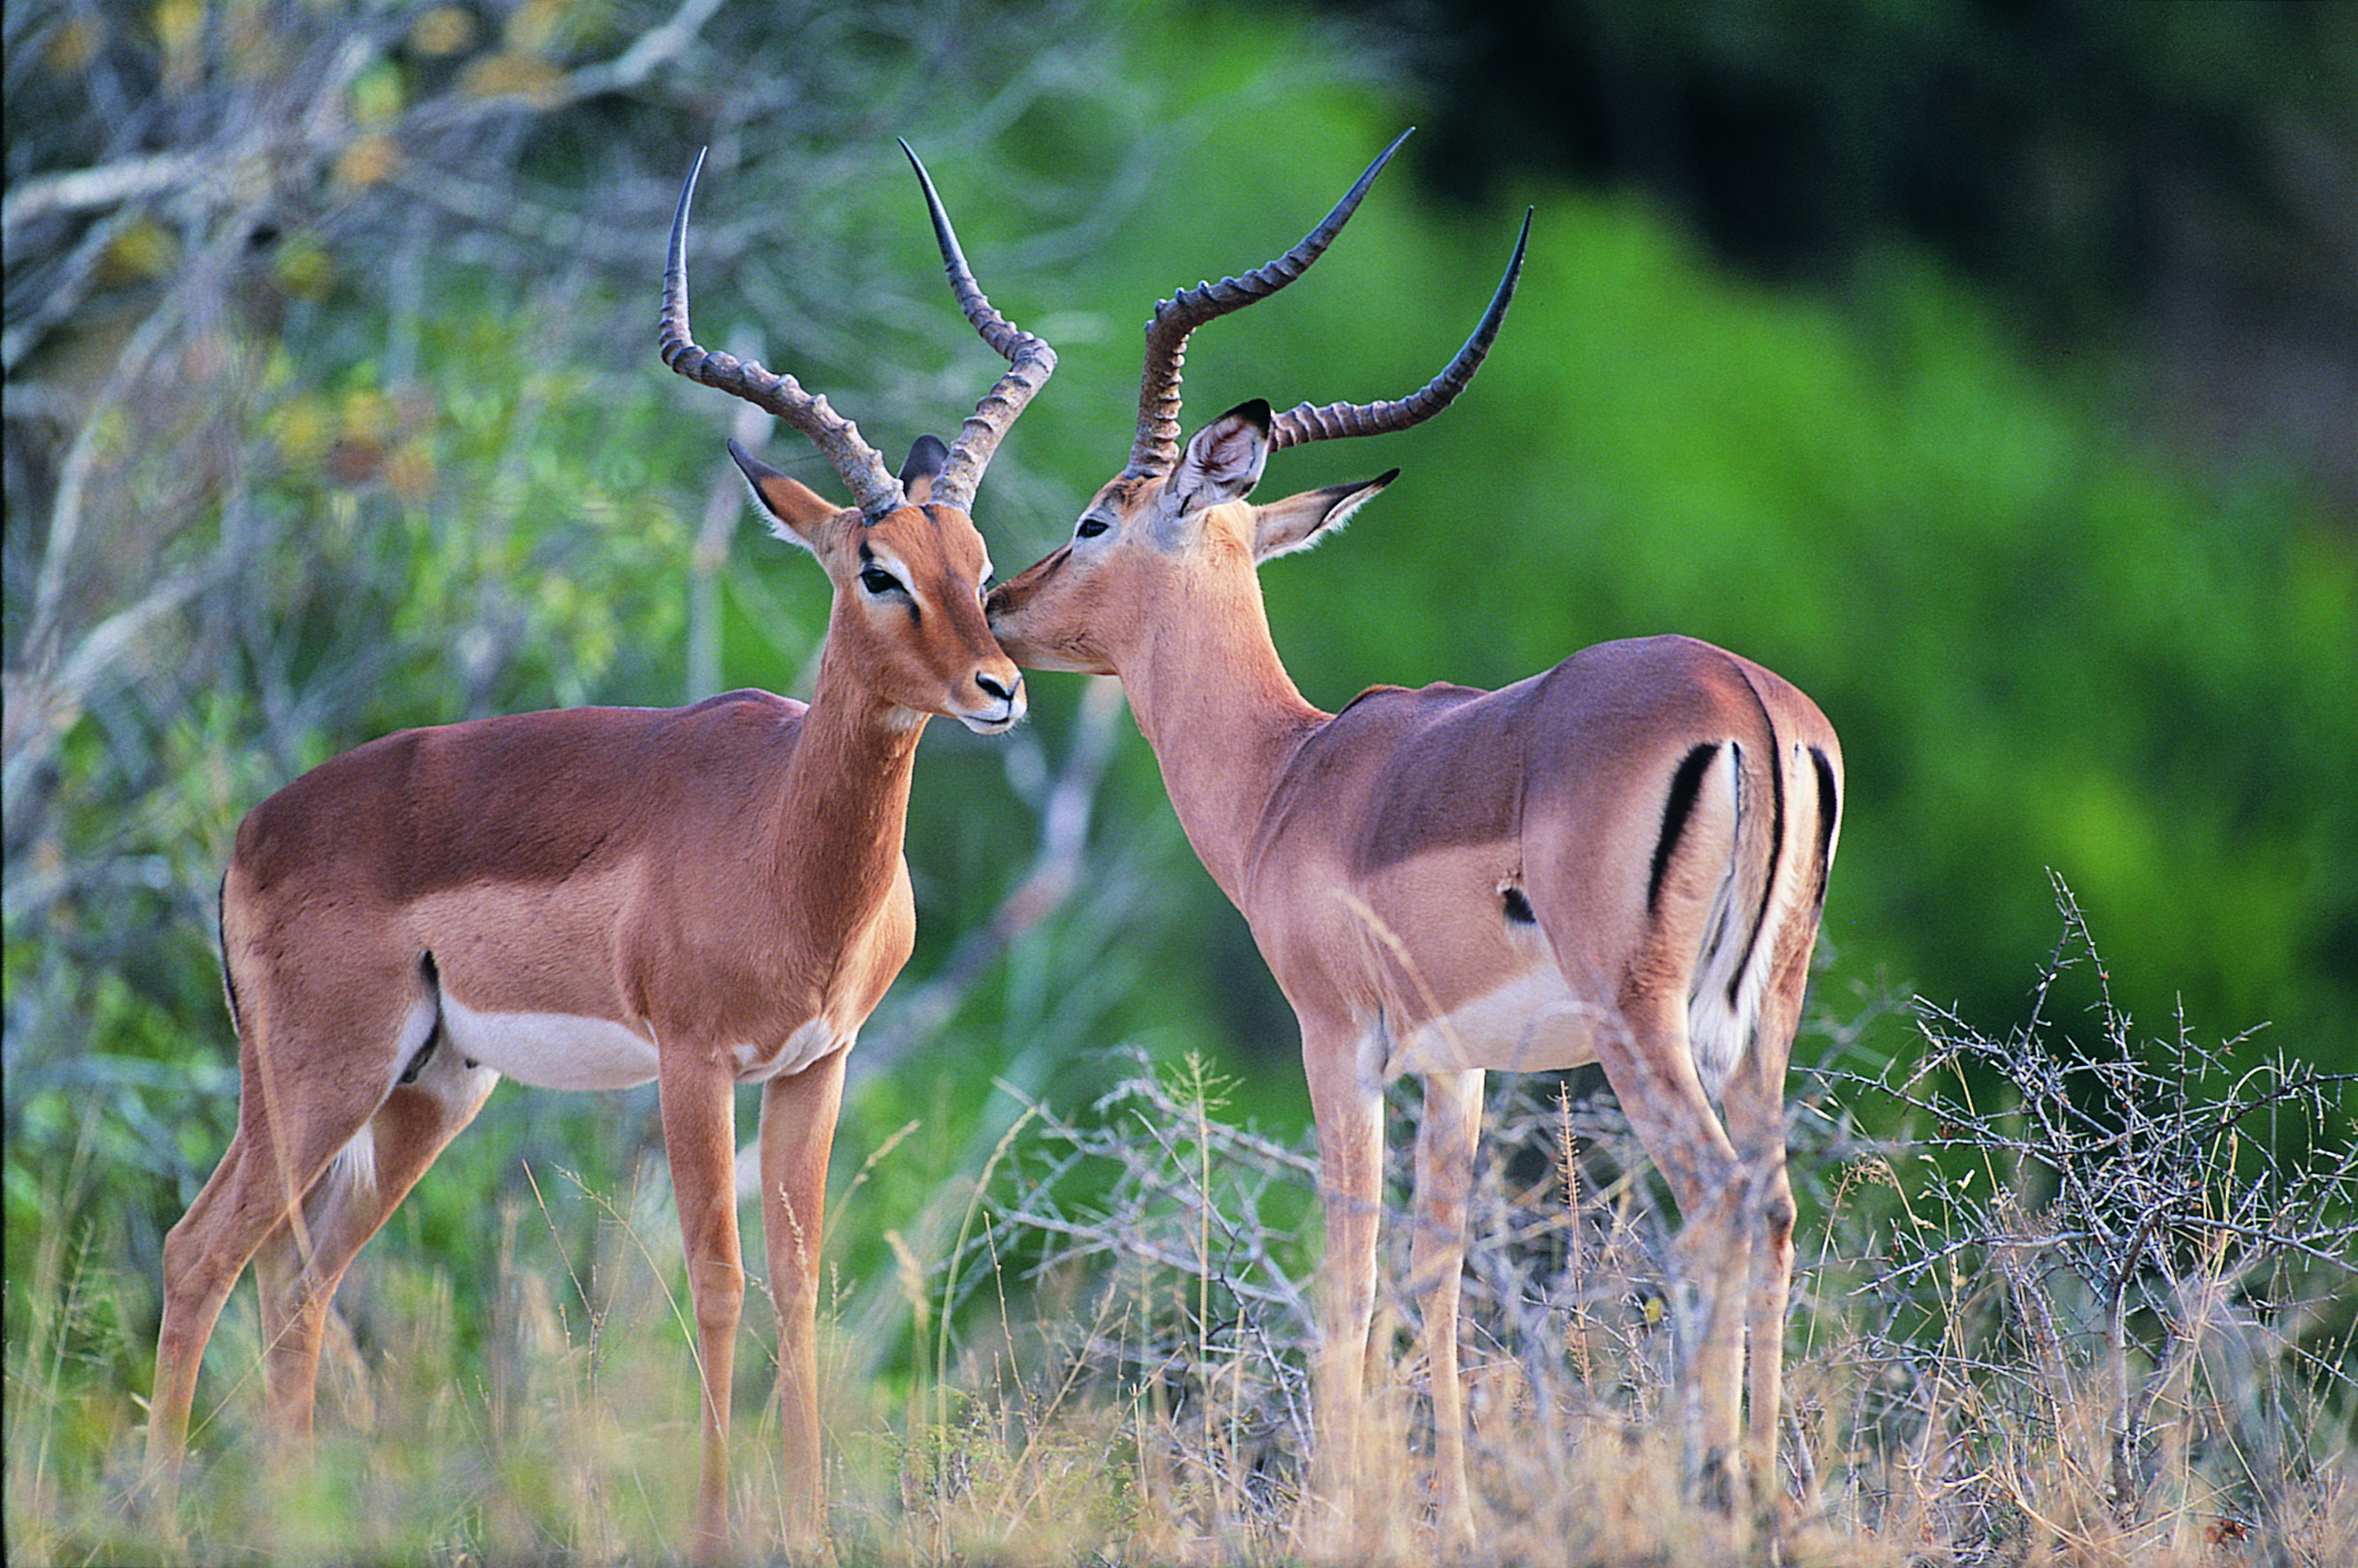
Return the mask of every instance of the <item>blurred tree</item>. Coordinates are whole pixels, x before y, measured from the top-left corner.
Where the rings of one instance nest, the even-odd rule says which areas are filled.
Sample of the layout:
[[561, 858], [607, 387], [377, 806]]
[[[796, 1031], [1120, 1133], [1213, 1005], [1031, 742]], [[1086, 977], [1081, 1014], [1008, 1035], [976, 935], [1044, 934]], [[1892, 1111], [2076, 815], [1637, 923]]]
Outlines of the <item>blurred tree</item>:
[[2017, 0], [1323, 0], [1336, 9], [1375, 14], [1403, 31], [1433, 132], [1411, 156], [1435, 190], [1476, 201], [1521, 172], [1561, 171], [1595, 185], [1639, 188], [1690, 224], [1720, 256], [1771, 280], [1843, 281], [1892, 243], [1920, 247], [2014, 301], [2013, 316], [2052, 343], [2120, 335], [2138, 344], [2162, 373], [2130, 399], [2131, 411], [2221, 451], [2290, 457], [2327, 477], [2345, 508], [2358, 509], [2358, 13], [2339, 0], [2142, 0], [2134, 5]]

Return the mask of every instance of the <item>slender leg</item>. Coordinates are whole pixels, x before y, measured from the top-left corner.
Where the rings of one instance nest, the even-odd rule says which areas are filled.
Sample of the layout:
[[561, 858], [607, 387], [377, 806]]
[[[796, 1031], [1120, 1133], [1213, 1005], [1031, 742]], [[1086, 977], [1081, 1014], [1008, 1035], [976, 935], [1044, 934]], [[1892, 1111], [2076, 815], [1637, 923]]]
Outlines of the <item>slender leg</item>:
[[1320, 1190], [1325, 1217], [1325, 1255], [1320, 1272], [1323, 1323], [1314, 1377], [1315, 1446], [1309, 1543], [1312, 1556], [1344, 1558], [1353, 1550], [1359, 1515], [1361, 1430], [1365, 1422], [1365, 1370], [1373, 1312], [1382, 1161], [1382, 1103], [1379, 1086], [1360, 1079], [1354, 1040], [1315, 1042], [1305, 1029], [1304, 1052], [1321, 1158]]
[[1428, 1074], [1424, 1080], [1424, 1106], [1416, 1147], [1415, 1214], [1409, 1290], [1420, 1296], [1433, 1418], [1437, 1528], [1444, 1552], [1459, 1552], [1472, 1547], [1474, 1533], [1466, 1473], [1464, 1388], [1459, 1362], [1459, 1305], [1474, 1155], [1479, 1134], [1484, 1073], [1474, 1071]]
[[266, 1239], [255, 1257], [267, 1359], [269, 1396], [280, 1444], [289, 1451], [300, 1448], [312, 1431], [319, 1363], [330, 1304], [350, 1264], [453, 1139], [475, 1118], [498, 1079], [494, 1073], [437, 1059], [433, 1076], [395, 1089], [368, 1124], [374, 1152], [373, 1180], [342, 1162], [334, 1163], [304, 1201], [304, 1225], [283, 1224]]
[[[149, 1464], [169, 1502], [183, 1456], [203, 1353], [226, 1300], [249, 1262], [275, 1233], [287, 1229], [302, 1195], [317, 1184], [333, 1157], [367, 1122], [374, 1106], [352, 1095], [350, 1083], [328, 1082], [340, 1104], [324, 1106], [296, 1093], [319, 1081], [292, 1075], [265, 1091], [255, 1062], [261, 1052], [251, 1047], [244, 1054], [239, 1129], [222, 1160], [189, 1209], [166, 1238], [162, 1273], [162, 1316], [151, 1414]], [[276, 1129], [287, 1130], [282, 1145]]]
[[150, 1414], [148, 1468], [163, 1488], [168, 1509], [182, 1462], [203, 1353], [227, 1298], [276, 1216], [244, 1194], [251, 1180], [243, 1174], [252, 1137], [243, 1126], [186, 1216], [168, 1234], [163, 1251], [162, 1314]]
[[1779, 1525], [1778, 1502], [1782, 1494], [1776, 1465], [1782, 1401], [1781, 1362], [1792, 1265], [1795, 1209], [1787, 1167], [1784, 1087], [1790, 1047], [1807, 983], [1807, 957], [1814, 934], [1808, 922], [1795, 922], [1803, 929], [1782, 934], [1776, 969], [1763, 1004], [1753, 1047], [1733, 1075], [1722, 1096], [1729, 1128], [1742, 1167], [1747, 1202], [1747, 1227], [1752, 1234], [1747, 1330], [1750, 1352], [1749, 1422], [1746, 1438], [1746, 1467], [1755, 1520], [1772, 1530]]
[[693, 1299], [703, 1413], [702, 1467], [691, 1555], [700, 1563], [719, 1561], [729, 1551], [729, 1441], [734, 1349], [745, 1289], [734, 1190], [733, 1077], [724, 1063], [679, 1049], [665, 1055], [657, 1076], [661, 1116]]
[[795, 1075], [773, 1080], [766, 1087], [760, 1126], [763, 1217], [771, 1282], [779, 1321], [779, 1392], [784, 1453], [785, 1537], [788, 1552], [799, 1555], [821, 1549], [825, 1540], [825, 1495], [815, 1337], [827, 1166], [849, 1051], [847, 1046]]
[[1742, 1335], [1749, 1271], [1736, 1212], [1743, 1196], [1736, 1151], [1699, 1083], [1688, 1047], [1682, 1000], [1654, 1007], [1625, 999], [1623, 1012], [1629, 1033], [1626, 1039], [1600, 1038], [1599, 1058], [1622, 1108], [1680, 1204], [1679, 1277], [1672, 1293], [1679, 1365], [1676, 1387], [1686, 1474], [1710, 1496], [1720, 1489], [1736, 1453], [1742, 1411]]

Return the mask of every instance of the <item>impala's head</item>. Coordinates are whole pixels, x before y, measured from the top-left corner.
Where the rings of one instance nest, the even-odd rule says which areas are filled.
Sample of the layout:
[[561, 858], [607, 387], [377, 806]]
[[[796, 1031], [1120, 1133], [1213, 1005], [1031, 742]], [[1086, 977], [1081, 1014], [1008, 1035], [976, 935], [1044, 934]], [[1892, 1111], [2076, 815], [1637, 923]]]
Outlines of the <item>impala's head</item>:
[[1026, 711], [1021, 674], [993, 639], [980, 606], [990, 571], [986, 547], [969, 515], [972, 495], [998, 443], [1055, 369], [1055, 354], [1044, 341], [1016, 329], [989, 305], [976, 283], [930, 178], [906, 142], [901, 144], [920, 180], [954, 295], [972, 326], [1011, 365], [947, 448], [931, 437], [922, 438], [897, 476], [848, 420], [791, 378], [695, 344], [689, 324], [685, 256], [687, 211], [704, 157], [700, 153], [684, 188], [673, 225], [659, 339], [662, 358], [675, 371], [752, 403], [811, 438], [850, 490], [855, 504], [842, 508], [730, 442], [730, 451], [779, 536], [802, 545], [817, 556], [837, 590], [828, 632], [828, 658], [879, 699], [914, 717], [941, 714], [987, 734], [1010, 729]]
[[1168, 473], [1124, 473], [1099, 490], [1081, 514], [1071, 540], [1012, 580], [991, 590], [987, 600], [990, 627], [1009, 654], [1033, 668], [1120, 675], [1166, 615], [1233, 614], [1259, 603], [1255, 569], [1261, 561], [1313, 545], [1396, 478], [1398, 469], [1370, 479], [1307, 492], [1259, 506], [1248, 500], [1274, 446], [1273, 417], [1268, 403], [1256, 399], [1228, 412], [1195, 434]]
[[1258, 398], [1228, 411], [1179, 445], [1181, 367], [1187, 338], [1195, 328], [1276, 292], [1308, 269], [1339, 232], [1406, 134], [1376, 159], [1323, 222], [1285, 255], [1244, 276], [1185, 290], [1159, 304], [1148, 326], [1136, 437], [1125, 471], [1099, 490], [1079, 517], [1071, 541], [988, 597], [990, 623], [1004, 648], [1022, 664], [1053, 669], [1120, 675], [1124, 657], [1168, 617], [1260, 612], [1255, 567], [1262, 560], [1310, 546], [1390, 482], [1399, 471], [1256, 505], [1248, 500], [1271, 451], [1311, 441], [1405, 430], [1441, 412], [1469, 384], [1498, 333], [1519, 277], [1529, 229], [1528, 216], [1508, 269], [1477, 328], [1446, 368], [1422, 390], [1403, 399], [1369, 405], [1303, 405], [1280, 415]]
[[811, 550], [827, 572], [836, 590], [827, 633], [827, 656], [859, 672], [861, 687], [909, 714], [950, 716], [979, 733], [1001, 732], [1021, 719], [1027, 708], [1021, 673], [993, 638], [982, 611], [983, 588], [992, 574], [985, 544], [966, 511], [932, 502], [931, 496], [949, 451], [936, 438], [921, 438], [897, 477], [904, 503], [871, 520], [857, 508], [843, 508], [752, 456], [732, 439], [728, 447], [776, 535]]

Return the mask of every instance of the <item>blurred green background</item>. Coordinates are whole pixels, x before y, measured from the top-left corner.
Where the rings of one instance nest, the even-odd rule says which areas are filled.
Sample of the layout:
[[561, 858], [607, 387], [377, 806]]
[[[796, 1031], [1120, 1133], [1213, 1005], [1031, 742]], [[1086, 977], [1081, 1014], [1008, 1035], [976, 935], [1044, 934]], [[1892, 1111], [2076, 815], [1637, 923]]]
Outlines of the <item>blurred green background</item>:
[[[2332, 1072], [2358, 1064], [2358, 6], [1904, 0], [1221, 5], [1072, 0], [414, 5], [11, 4], [6, 15], [5, 1187], [12, 1335], [35, 1242], [70, 1230], [140, 1280], [233, 1125], [233, 1050], [214, 969], [214, 887], [240, 815], [305, 766], [395, 727], [581, 702], [672, 704], [740, 684], [806, 691], [826, 588], [807, 560], [750, 526], [720, 449], [738, 407], [662, 371], [652, 331], [668, 211], [694, 149], [711, 146], [691, 251], [700, 336], [795, 373], [891, 452], [960, 419], [997, 371], [949, 304], [897, 134], [924, 153], [994, 303], [1059, 347], [1062, 368], [996, 460], [976, 508], [1003, 576], [1051, 547], [1128, 449], [1141, 322], [1171, 288], [1260, 264], [1297, 238], [1402, 125], [1422, 127], [1314, 276], [1193, 345], [1189, 427], [1237, 401], [1398, 396], [1436, 370], [1479, 314], [1526, 205], [1537, 208], [1528, 273], [1498, 351], [1459, 406], [1412, 434], [1282, 455], [1265, 493], [1406, 470], [1341, 539], [1265, 572], [1277, 642], [1307, 696], [1331, 708], [1370, 682], [1502, 684], [1601, 639], [1681, 630], [1739, 649], [1812, 692], [1843, 735], [1851, 787], [1815, 1010], [1867, 1062], [1912, 1053], [1911, 994], [2003, 1033], [2060, 930], [2050, 873], [2071, 886], [2107, 957], [2111, 993], [2155, 1034], [2235, 1035]], [[1291, 1020], [1238, 920], [1192, 860], [1127, 719], [1093, 781], [1082, 681], [1044, 675], [1026, 730], [997, 743], [932, 727], [910, 833], [922, 945], [862, 1044], [839, 1168], [916, 1123], [843, 1216], [851, 1272], [1009, 1118], [992, 1078], [1079, 1105], [1120, 1044], [1205, 1054], [1243, 1076], [1242, 1112], [1282, 1126], [1303, 1116]], [[654, 1151], [652, 1094], [579, 1098], [505, 1089], [378, 1245], [460, 1253], [532, 1161], [610, 1187]], [[1044, 802], [1059, 777], [1092, 806], [1077, 860], [1043, 851]], [[973, 940], [1035, 866], [1058, 902], [1008, 944]], [[798, 437], [754, 432], [769, 460], [836, 489]], [[135, 1289], [120, 1306], [124, 1346], [153, 1330]]]

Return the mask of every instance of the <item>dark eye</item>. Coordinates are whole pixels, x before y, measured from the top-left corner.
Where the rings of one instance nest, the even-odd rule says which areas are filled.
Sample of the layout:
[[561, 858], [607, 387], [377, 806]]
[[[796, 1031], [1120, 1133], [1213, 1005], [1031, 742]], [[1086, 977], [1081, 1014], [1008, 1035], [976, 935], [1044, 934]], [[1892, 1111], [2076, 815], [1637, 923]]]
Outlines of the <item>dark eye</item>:
[[903, 584], [891, 573], [874, 565], [862, 569], [860, 579], [862, 586], [871, 594], [882, 596], [896, 591], [905, 591]]
[[1076, 529], [1076, 537], [1087, 538], [1098, 536], [1108, 531], [1109, 524], [1101, 518], [1095, 516], [1087, 516], [1080, 521]]

